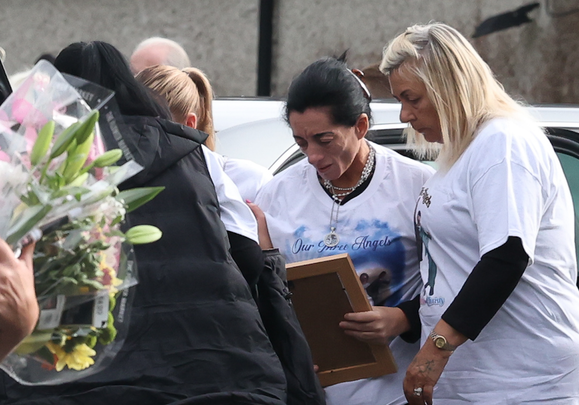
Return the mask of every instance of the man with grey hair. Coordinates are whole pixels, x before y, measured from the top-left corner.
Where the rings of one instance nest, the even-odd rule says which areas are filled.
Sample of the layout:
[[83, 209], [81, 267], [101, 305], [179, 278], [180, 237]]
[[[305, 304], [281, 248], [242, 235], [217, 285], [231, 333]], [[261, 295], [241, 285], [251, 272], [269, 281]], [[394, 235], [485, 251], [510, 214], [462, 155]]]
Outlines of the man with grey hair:
[[169, 39], [158, 37], [151, 37], [138, 44], [132, 54], [130, 60], [131, 70], [136, 74], [147, 67], [160, 64], [163, 65], [173, 66], [182, 69], [191, 65], [188, 55], [181, 45], [174, 41]]

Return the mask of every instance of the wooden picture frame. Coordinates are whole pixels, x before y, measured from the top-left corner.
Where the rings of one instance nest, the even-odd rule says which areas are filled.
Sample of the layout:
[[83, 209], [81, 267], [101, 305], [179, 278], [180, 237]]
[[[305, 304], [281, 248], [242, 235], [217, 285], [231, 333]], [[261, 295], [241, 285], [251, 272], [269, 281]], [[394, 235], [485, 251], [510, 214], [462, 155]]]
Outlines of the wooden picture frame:
[[397, 366], [388, 345], [370, 345], [345, 334], [338, 324], [343, 320], [346, 313], [368, 311], [372, 308], [348, 253], [288, 264], [287, 269], [287, 277], [292, 295], [292, 301], [302, 329], [310, 346], [314, 362], [319, 368], [318, 375], [321, 385], [325, 387], [334, 384], [393, 373], [397, 372]]

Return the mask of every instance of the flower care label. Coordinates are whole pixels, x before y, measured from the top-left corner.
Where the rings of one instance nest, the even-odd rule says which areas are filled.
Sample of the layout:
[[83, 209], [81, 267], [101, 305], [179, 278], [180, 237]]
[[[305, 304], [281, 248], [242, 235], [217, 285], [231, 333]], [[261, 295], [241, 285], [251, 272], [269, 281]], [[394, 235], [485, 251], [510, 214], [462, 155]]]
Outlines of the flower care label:
[[43, 330], [53, 329], [63, 325], [67, 326], [80, 325], [92, 326], [96, 328], [107, 328], [110, 300], [109, 295], [107, 290], [103, 290], [94, 295], [90, 299], [86, 296], [72, 296], [67, 298], [65, 295], [59, 295], [52, 297], [45, 302], [40, 312], [37, 330]]
[[107, 290], [99, 292], [96, 297], [94, 301], [93, 312], [93, 320], [92, 325], [97, 328], [103, 328], [107, 327], [108, 316], [109, 310], [109, 295]]
[[58, 295], [51, 297], [45, 301], [43, 305], [39, 315], [39, 319], [37, 329], [42, 330], [52, 329], [58, 327], [60, 324], [63, 311], [66, 300], [65, 295]]

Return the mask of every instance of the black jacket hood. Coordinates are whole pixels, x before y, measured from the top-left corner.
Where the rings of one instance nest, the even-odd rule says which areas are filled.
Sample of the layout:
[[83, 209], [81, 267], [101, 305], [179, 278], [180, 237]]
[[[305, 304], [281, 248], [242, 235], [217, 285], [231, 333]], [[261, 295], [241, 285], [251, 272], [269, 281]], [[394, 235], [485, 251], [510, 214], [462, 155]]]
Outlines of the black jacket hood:
[[139, 116], [123, 116], [124, 124], [121, 131], [124, 142], [133, 155], [136, 162], [143, 166], [143, 170], [123, 184], [126, 187], [138, 187], [153, 179], [200, 146], [208, 137], [207, 133], [174, 122], [159, 118]]

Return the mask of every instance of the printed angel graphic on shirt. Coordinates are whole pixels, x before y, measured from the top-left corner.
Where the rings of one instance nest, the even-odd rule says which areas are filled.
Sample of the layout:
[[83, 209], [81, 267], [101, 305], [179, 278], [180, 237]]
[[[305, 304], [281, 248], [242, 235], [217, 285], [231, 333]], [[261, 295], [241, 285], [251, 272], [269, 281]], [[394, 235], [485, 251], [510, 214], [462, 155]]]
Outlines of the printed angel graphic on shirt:
[[435, 280], [437, 272], [437, 266], [430, 254], [428, 247], [431, 237], [429, 233], [425, 231], [421, 224], [421, 213], [422, 212], [418, 211], [415, 218], [415, 226], [417, 237], [417, 244], [419, 247], [419, 261], [422, 261], [423, 256], [422, 253], [422, 245], [424, 248], [425, 252], [428, 259], [428, 280], [425, 286], [425, 290], [428, 286], [430, 288], [429, 293], [430, 297], [434, 294], [434, 290]]
[[380, 306], [385, 305], [386, 300], [390, 297], [391, 293], [390, 287], [391, 283], [392, 274], [390, 270], [386, 268], [378, 266], [363, 270], [359, 275], [360, 280], [368, 295], [372, 301], [372, 305]]

